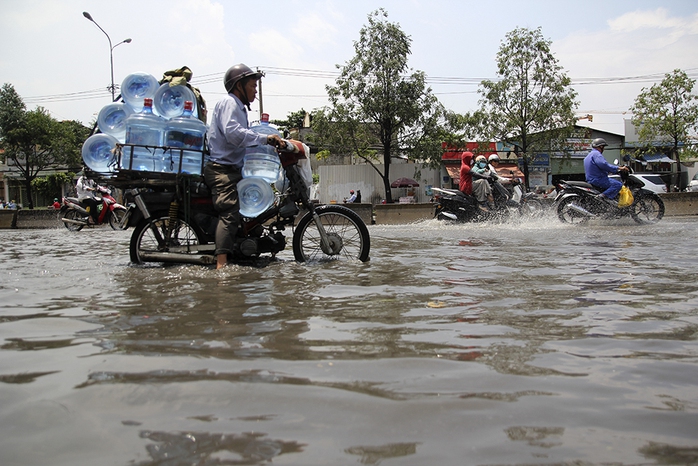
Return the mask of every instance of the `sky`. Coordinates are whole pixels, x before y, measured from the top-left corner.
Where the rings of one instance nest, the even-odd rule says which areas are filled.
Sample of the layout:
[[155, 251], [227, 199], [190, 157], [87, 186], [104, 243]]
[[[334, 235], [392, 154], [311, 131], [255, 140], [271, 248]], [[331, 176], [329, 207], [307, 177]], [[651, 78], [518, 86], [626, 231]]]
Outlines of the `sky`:
[[[354, 44], [370, 13], [382, 7], [412, 40], [409, 67], [426, 73], [428, 85], [446, 108], [462, 114], [478, 108], [478, 84], [482, 79], [497, 79], [495, 58], [507, 32], [519, 27], [534, 29], [540, 27], [544, 37], [551, 42], [551, 50], [578, 93], [578, 116], [593, 115], [593, 123], [580, 119], [580, 124], [623, 135], [625, 119], [631, 118], [629, 110], [640, 91], [662, 81], [665, 74], [679, 69], [698, 79], [698, 1], [692, 0], [479, 0], [263, 0], [258, 2], [227, 0], [0, 0], [0, 84], [11, 83], [30, 111], [40, 105], [58, 120], [73, 119], [89, 126], [103, 106], [111, 102], [110, 48], [107, 36], [82, 14], [86, 11], [111, 38], [115, 84], [120, 84], [129, 73], [146, 72], [161, 80], [163, 72], [187, 65], [194, 73], [191, 84], [200, 89], [210, 109], [224, 96], [223, 75], [230, 66], [241, 62], [265, 72], [261, 88], [263, 111], [278, 120], [301, 108], [310, 111], [327, 105], [325, 86], [334, 84], [340, 67], [355, 55]], [[260, 102], [252, 103], [251, 121], [259, 118]], [[131, 43], [119, 43], [130, 37]]]

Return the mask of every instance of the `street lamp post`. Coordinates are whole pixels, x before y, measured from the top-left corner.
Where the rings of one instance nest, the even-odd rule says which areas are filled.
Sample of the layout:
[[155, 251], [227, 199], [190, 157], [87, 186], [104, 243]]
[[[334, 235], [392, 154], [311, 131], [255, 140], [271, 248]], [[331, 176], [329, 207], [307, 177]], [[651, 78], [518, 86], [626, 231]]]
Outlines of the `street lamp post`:
[[108, 89], [111, 91], [112, 97], [112, 101], [115, 101], [115, 91], [116, 87], [114, 81], [113, 49], [120, 45], [126, 43], [130, 43], [132, 39], [128, 38], [112, 46], [112, 42], [109, 35], [104, 30], [91, 16], [88, 12], [83, 12], [83, 16], [87, 19], [94, 23], [105, 35], [109, 41], [110, 51], [110, 62], [111, 80], [111, 84]]

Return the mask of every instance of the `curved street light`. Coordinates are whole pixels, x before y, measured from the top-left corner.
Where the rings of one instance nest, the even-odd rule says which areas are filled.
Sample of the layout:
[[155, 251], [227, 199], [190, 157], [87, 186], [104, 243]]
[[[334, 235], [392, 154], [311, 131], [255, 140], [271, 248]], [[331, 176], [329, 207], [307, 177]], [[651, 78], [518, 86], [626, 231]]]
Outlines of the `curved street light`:
[[83, 16], [87, 19], [94, 23], [106, 36], [109, 42], [110, 50], [110, 60], [111, 80], [111, 84], [107, 89], [111, 91], [112, 97], [112, 101], [115, 101], [115, 91], [116, 87], [114, 81], [113, 51], [117, 46], [126, 43], [130, 43], [133, 39], [128, 38], [112, 46], [112, 42], [108, 34], [104, 30], [91, 16], [88, 12], [83, 12]]

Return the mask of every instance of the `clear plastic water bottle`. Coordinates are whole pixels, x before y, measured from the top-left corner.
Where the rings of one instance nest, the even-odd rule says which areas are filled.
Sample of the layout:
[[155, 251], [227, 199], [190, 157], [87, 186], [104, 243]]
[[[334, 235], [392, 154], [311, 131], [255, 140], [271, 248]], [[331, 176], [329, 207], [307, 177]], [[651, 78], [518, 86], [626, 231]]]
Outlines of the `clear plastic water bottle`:
[[[163, 138], [166, 121], [152, 113], [152, 99], [146, 97], [144, 101], [143, 112], [130, 115], [126, 120], [126, 134], [125, 138], [126, 144], [133, 144], [133, 159], [132, 170], [151, 171], [159, 172], [166, 171], [164, 154], [161, 148], [163, 144]], [[128, 169], [130, 160], [132, 146], [126, 145], [122, 157], [122, 168]], [[167, 165], [169, 168], [169, 156], [167, 156]]]
[[[164, 145], [175, 149], [171, 151], [173, 164], [172, 171], [177, 172], [179, 168], [179, 164], [180, 154], [182, 154], [182, 161], [181, 172], [191, 174], [201, 174], [204, 140], [207, 129], [205, 124], [200, 120], [193, 116], [193, 101], [189, 100], [184, 102], [182, 116], [176, 117], [168, 121], [165, 128]], [[176, 149], [185, 149], [181, 151]]]
[[93, 171], [101, 173], [108, 173], [113, 171], [116, 167], [116, 157], [113, 150], [118, 142], [116, 138], [108, 134], [99, 133], [91, 136], [83, 143], [82, 150], [82, 158], [86, 165]]
[[99, 112], [97, 121], [99, 129], [103, 133], [108, 134], [116, 138], [121, 143], [125, 142], [125, 131], [126, 133], [125, 122], [126, 118], [132, 114], [133, 110], [127, 105], [123, 103], [113, 103], [105, 106]]
[[[169, 119], [177, 117], [182, 115], [184, 111], [184, 105], [186, 101], [195, 101], [195, 95], [187, 86], [183, 85], [170, 86], [168, 82], [158, 88], [153, 98], [154, 109], [154, 113], [164, 118]], [[192, 114], [196, 117], [196, 109], [192, 109]]]
[[252, 218], [256, 217], [266, 211], [274, 203], [274, 194], [270, 184], [262, 178], [256, 177], [250, 177], [240, 180], [237, 185], [238, 197], [240, 209], [240, 213], [243, 217]]
[[159, 87], [158, 81], [150, 74], [142, 72], [137, 72], [128, 75], [121, 84], [121, 94], [125, 103], [130, 106], [133, 111], [137, 113], [142, 111], [144, 100], [146, 98], [153, 98]]
[[[242, 175], [244, 178], [251, 177], [257, 177], [265, 179], [269, 183], [273, 183], [278, 180], [280, 173], [281, 165], [279, 157], [275, 147], [270, 145], [263, 145], [248, 147], [245, 154]], [[269, 114], [263, 113], [260, 124], [252, 127], [250, 129], [261, 134], [275, 134], [281, 137], [280, 132], [269, 124]]]

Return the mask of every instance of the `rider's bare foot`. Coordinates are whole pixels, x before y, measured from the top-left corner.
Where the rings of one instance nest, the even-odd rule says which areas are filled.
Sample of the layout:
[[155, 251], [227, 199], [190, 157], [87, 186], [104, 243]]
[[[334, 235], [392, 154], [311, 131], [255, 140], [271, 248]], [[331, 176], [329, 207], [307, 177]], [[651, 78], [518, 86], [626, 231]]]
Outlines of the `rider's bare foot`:
[[216, 269], [220, 269], [226, 266], [227, 264], [227, 254], [223, 253], [225, 254], [218, 254], [216, 257], [217, 262], [216, 265]]

